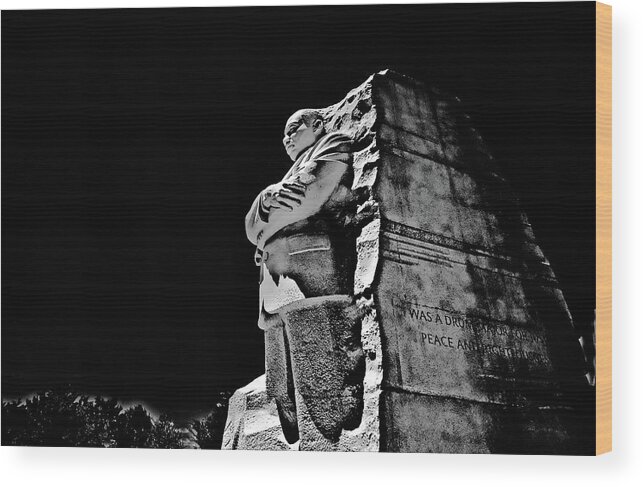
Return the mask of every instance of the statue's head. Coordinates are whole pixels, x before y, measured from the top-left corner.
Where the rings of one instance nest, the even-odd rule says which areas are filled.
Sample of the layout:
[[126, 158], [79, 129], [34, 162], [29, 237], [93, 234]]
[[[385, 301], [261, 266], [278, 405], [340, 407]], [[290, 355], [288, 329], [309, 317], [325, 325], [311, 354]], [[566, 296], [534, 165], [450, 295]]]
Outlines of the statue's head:
[[325, 133], [323, 118], [321, 111], [314, 109], [303, 109], [294, 113], [285, 124], [283, 143], [289, 157], [294, 161], [307, 149], [316, 143]]

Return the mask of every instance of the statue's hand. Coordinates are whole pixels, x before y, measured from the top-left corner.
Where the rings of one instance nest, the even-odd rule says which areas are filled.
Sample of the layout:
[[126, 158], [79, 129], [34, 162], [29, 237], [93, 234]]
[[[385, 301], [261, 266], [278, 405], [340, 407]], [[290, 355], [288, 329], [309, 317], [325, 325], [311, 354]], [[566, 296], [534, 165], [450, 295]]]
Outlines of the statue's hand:
[[305, 195], [306, 185], [296, 180], [289, 180], [274, 184], [265, 189], [263, 193], [262, 204], [264, 211], [268, 212], [272, 209], [281, 209], [291, 211], [302, 204], [302, 197]]

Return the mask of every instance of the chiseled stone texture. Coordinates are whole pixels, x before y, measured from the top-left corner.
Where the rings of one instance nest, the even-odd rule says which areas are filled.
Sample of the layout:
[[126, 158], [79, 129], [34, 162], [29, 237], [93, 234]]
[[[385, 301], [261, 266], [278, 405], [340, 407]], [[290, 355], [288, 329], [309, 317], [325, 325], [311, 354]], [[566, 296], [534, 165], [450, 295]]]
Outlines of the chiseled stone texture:
[[[324, 296], [297, 301], [288, 306], [282, 313], [286, 322], [286, 329], [290, 346], [295, 389], [304, 400], [310, 417], [316, 427], [329, 441], [337, 441], [343, 429], [353, 429], [359, 424], [362, 412], [364, 364], [359, 332], [361, 323], [357, 309], [349, 296]], [[306, 439], [300, 429], [301, 447], [305, 447]], [[320, 328], [319, 323], [328, 324]]]
[[379, 261], [372, 285], [382, 337], [381, 449], [385, 451], [475, 453], [592, 453], [593, 441], [587, 415], [587, 383], [583, 380], [584, 364], [570, 315], [552, 269], [537, 244], [531, 228], [514, 194], [457, 100], [403, 76], [388, 72], [373, 76], [372, 99], [377, 111], [378, 176], [372, 189], [380, 216]]
[[[459, 100], [389, 70], [373, 75], [338, 103], [325, 109], [326, 130], [347, 132], [355, 141], [353, 190], [359, 201], [352, 223], [357, 230], [357, 261], [353, 296], [361, 329], [361, 343], [366, 362], [363, 383], [363, 409], [359, 423], [341, 431], [335, 441], [328, 441], [314, 424], [300, 394], [296, 397], [300, 435], [299, 449], [314, 450], [479, 453], [593, 454], [592, 390], [587, 386], [581, 349], [560, 287], [512, 190], [462, 108]], [[232, 425], [229, 437], [246, 444], [247, 430]], [[267, 416], [278, 425], [276, 412]], [[271, 449], [271, 439], [261, 449]], [[320, 395], [326, 386], [319, 384]]]
[[281, 427], [275, 402], [267, 397], [264, 374], [244, 387], [236, 391], [230, 399], [227, 419], [225, 427], [222, 445], [222, 450], [290, 450], [294, 447], [289, 445], [284, 436]]

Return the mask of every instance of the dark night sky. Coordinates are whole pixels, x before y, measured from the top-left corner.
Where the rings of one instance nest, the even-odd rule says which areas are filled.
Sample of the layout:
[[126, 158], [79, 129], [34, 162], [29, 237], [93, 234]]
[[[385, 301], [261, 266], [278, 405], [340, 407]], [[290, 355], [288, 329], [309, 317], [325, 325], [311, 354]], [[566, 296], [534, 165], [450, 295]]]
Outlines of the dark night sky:
[[281, 147], [282, 124], [296, 108], [333, 104], [375, 71], [391, 68], [458, 95], [519, 195], [543, 249], [558, 276], [574, 318], [584, 324], [593, 317], [595, 267], [594, 3], [392, 6], [44, 11], [3, 11], [2, 17], [2, 397], [15, 397], [67, 382], [85, 391], [138, 401], [183, 416], [209, 410], [215, 390], [239, 388], [263, 372], [263, 336], [257, 326], [257, 275], [242, 219], [257, 191], [280, 178], [290, 164]]

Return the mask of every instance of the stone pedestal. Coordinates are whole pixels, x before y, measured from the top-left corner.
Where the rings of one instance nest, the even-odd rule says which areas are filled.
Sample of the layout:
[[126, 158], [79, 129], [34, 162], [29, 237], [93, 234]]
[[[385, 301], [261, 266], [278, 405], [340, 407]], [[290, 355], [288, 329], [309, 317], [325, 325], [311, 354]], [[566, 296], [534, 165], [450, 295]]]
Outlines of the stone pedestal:
[[282, 431], [275, 402], [269, 398], [266, 392], [265, 376], [262, 375], [246, 386], [237, 390], [229, 400], [228, 415], [225, 427], [222, 445], [223, 450], [286, 450], [297, 449], [296, 444], [293, 448], [286, 440]]
[[353, 190], [361, 199], [353, 220], [358, 232], [354, 301], [360, 311], [362, 345], [366, 361], [363, 414], [357, 427], [342, 433], [329, 449], [467, 453], [593, 454], [592, 389], [587, 385], [581, 351], [561, 289], [510, 187], [456, 99], [396, 73], [387, 71], [374, 75], [337, 104], [327, 108], [327, 130], [347, 132], [355, 141]]

